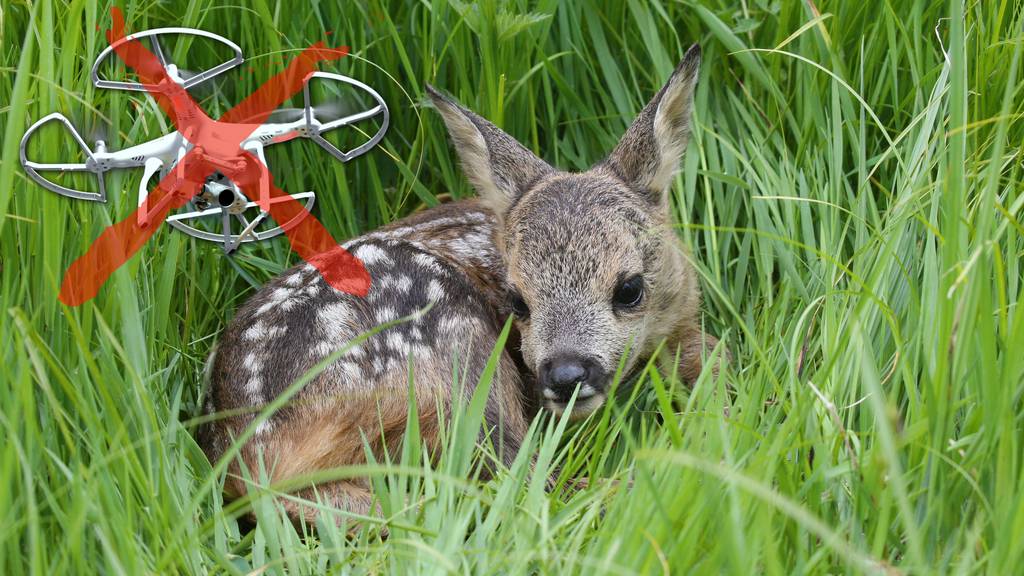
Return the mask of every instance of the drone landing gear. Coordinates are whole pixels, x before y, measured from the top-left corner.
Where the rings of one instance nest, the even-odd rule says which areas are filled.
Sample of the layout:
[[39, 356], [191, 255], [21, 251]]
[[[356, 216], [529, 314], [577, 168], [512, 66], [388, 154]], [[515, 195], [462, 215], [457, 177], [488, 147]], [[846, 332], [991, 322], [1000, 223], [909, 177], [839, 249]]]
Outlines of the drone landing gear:
[[226, 254], [231, 254], [243, 243], [268, 239], [290, 230], [309, 214], [315, 201], [315, 193], [311, 191], [271, 198], [268, 203], [273, 204], [295, 200], [303, 204], [304, 210], [291, 219], [276, 226], [269, 226], [268, 213], [260, 208], [259, 204], [248, 199], [235, 183], [218, 172], [207, 180], [200, 193], [189, 202], [191, 210], [167, 217], [167, 222], [176, 228], [194, 237], [221, 243]]

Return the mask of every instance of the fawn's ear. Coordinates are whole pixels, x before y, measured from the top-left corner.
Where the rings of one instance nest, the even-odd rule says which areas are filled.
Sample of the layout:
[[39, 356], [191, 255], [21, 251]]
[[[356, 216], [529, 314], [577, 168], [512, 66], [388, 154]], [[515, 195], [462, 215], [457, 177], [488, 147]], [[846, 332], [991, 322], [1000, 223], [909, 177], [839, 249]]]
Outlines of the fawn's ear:
[[677, 170], [686, 147], [690, 131], [690, 117], [701, 57], [700, 46], [694, 43], [688, 50], [666, 83], [641, 112], [604, 163], [609, 166], [622, 178], [644, 193], [651, 202], [663, 202], [667, 199], [666, 192]]
[[514, 200], [541, 176], [553, 170], [548, 164], [538, 158], [513, 138], [491, 123], [445, 96], [428, 84], [426, 89], [435, 107], [441, 114], [467, 177], [474, 186], [485, 203], [501, 217]]

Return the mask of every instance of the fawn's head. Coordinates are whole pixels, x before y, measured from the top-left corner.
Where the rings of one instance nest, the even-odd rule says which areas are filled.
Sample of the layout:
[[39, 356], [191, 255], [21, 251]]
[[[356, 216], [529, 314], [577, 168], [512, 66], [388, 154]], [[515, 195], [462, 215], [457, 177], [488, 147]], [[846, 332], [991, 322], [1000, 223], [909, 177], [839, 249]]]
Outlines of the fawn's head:
[[545, 406], [560, 414], [575, 391], [579, 390], [573, 416], [583, 416], [601, 406], [622, 358], [626, 374], [683, 320], [696, 314], [698, 292], [671, 224], [668, 188], [678, 168], [689, 134], [690, 112], [700, 59], [699, 46], [692, 46], [658, 95], [644, 108], [608, 157], [583, 173], [569, 173], [552, 168], [490, 122], [428, 87], [432, 101], [443, 117], [466, 174], [499, 221], [496, 242], [506, 265], [509, 308], [517, 318], [525, 363], [534, 371]]

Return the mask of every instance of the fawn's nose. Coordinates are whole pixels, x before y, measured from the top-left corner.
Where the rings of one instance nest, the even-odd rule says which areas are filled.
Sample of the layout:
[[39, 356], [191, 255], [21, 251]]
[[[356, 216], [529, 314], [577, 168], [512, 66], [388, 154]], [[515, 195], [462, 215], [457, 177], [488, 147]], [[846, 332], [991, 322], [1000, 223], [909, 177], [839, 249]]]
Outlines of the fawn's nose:
[[598, 392], [596, 380], [601, 368], [593, 360], [575, 355], [561, 355], [551, 358], [543, 363], [540, 373], [540, 381], [544, 397], [548, 400], [563, 404], [568, 402], [578, 387], [579, 389], [577, 399], [581, 400], [591, 397]]

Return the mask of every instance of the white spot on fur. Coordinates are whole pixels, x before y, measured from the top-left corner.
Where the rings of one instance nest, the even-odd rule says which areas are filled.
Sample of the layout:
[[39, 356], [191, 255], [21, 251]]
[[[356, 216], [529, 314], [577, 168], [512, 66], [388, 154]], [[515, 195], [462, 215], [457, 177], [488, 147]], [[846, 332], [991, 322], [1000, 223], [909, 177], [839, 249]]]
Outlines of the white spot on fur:
[[414, 344], [412, 348], [414, 356], [417, 360], [423, 360], [429, 358], [434, 355], [433, 350], [428, 346], [421, 344]]
[[441, 301], [446, 295], [445, 291], [441, 283], [434, 279], [433, 279], [428, 283], [427, 294], [429, 301], [437, 302]]
[[274, 427], [272, 421], [268, 418], [260, 423], [257, 427], [255, 431], [255, 435], [259, 436], [268, 433], [272, 431]]
[[393, 261], [382, 248], [373, 244], [364, 244], [355, 250], [355, 256], [359, 258], [365, 265], [370, 265], [380, 263], [387, 265], [393, 265]]
[[250, 352], [243, 358], [243, 366], [251, 373], [259, 373], [262, 369], [262, 362], [258, 355], [254, 352]]
[[261, 315], [277, 307], [281, 307], [285, 312], [294, 307], [298, 302], [291, 298], [297, 292], [291, 288], [281, 287], [273, 290], [270, 294], [267, 301], [257, 309], [256, 314]]
[[321, 327], [329, 334], [339, 333], [339, 329], [347, 329], [340, 333], [348, 335], [355, 325], [356, 319], [354, 312], [349, 304], [345, 302], [335, 302], [324, 306], [320, 308], [317, 319]]
[[377, 310], [375, 314], [376, 323], [381, 324], [392, 321], [396, 318], [396, 314], [394, 309], [390, 307], [382, 307]]
[[414, 255], [413, 258], [414, 262], [436, 274], [443, 274], [444, 269], [436, 258], [428, 254], [420, 252]]
[[448, 337], [458, 338], [463, 342], [472, 337], [479, 329], [479, 323], [474, 317], [450, 316], [443, 316], [438, 324], [439, 329]]
[[332, 342], [328, 341], [321, 341], [312, 347], [311, 351], [313, 357], [319, 360], [333, 353], [336, 348]]
[[287, 325], [278, 325], [270, 328], [267, 332], [267, 337], [271, 339], [277, 338], [285, 334], [288, 329]]
[[246, 393], [251, 403], [257, 405], [263, 403], [262, 394], [263, 384], [260, 375], [254, 375], [246, 382], [245, 387]]
[[341, 362], [339, 367], [343, 377], [350, 381], [358, 382], [363, 379], [363, 375], [361, 367], [357, 364], [353, 362]]
[[412, 285], [412, 281], [411, 277], [404, 275], [399, 275], [395, 283], [395, 287], [401, 292], [404, 293], [408, 292]]
[[429, 310], [429, 305], [421, 308], [416, 309], [410, 316], [413, 322], [417, 323], [421, 322], [426, 315]]
[[296, 272], [290, 275], [286, 279], [285, 277], [284, 283], [289, 286], [296, 287], [300, 286], [303, 280], [303, 276], [301, 272]]
[[[341, 344], [327, 340], [314, 344], [310, 349], [312, 357], [318, 360], [322, 359], [336, 352], [341, 349], [346, 347], [347, 344]], [[365, 350], [359, 345], [355, 345], [346, 350], [342, 356], [345, 358], [358, 359], [365, 356]]]
[[407, 350], [408, 344], [402, 334], [393, 328], [386, 336], [386, 341], [389, 348], [396, 353], [403, 355], [407, 355]]
[[262, 320], [258, 320], [254, 323], [242, 333], [242, 338], [247, 341], [257, 341], [266, 338], [267, 334], [266, 326]]
[[486, 259], [488, 255], [492, 250], [489, 238], [482, 234], [478, 233], [470, 233], [463, 237], [453, 238], [445, 243], [445, 248], [459, 260]]
[[400, 227], [395, 229], [386, 231], [379, 231], [370, 233], [365, 236], [365, 239], [386, 240], [395, 238], [411, 232], [415, 229], [411, 227]]

